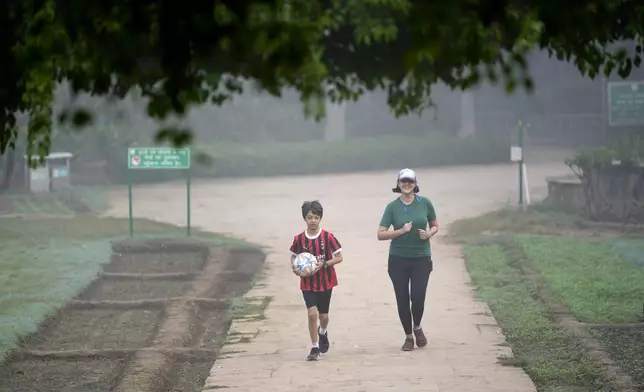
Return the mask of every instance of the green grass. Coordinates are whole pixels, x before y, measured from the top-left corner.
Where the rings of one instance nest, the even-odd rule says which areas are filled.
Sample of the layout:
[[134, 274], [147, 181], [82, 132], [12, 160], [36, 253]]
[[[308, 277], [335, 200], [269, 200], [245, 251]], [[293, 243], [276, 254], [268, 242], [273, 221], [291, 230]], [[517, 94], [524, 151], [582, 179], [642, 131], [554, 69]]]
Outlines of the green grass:
[[[452, 239], [461, 242], [466, 242], [495, 234], [514, 234], [519, 233], [541, 235], [594, 237], [621, 240], [638, 241], [640, 248], [639, 252], [644, 252], [644, 229], [632, 226], [622, 226], [611, 224], [604, 224], [592, 221], [569, 210], [548, 202], [540, 202], [527, 207], [527, 211], [521, 212], [515, 207], [506, 207], [475, 217], [458, 220], [451, 223], [448, 228]], [[644, 259], [644, 253], [638, 257]], [[633, 247], [632, 242], [629, 247]]]
[[[454, 222], [449, 229], [453, 239], [463, 244], [466, 264], [481, 298], [488, 303], [508, 338], [509, 343], [519, 360], [513, 362], [523, 366], [540, 391], [598, 391], [611, 390], [611, 384], [603, 378], [601, 368], [589, 357], [580, 342], [552, 322], [553, 317], [549, 313], [551, 297], [541, 298], [543, 287], [536, 287], [532, 279], [523, 275], [522, 268], [527, 267], [537, 272], [545, 287], [580, 321], [595, 324], [643, 322], [642, 305], [644, 301], [644, 231], [636, 228], [620, 227], [593, 222], [551, 204], [541, 203], [532, 206], [524, 213], [510, 207], [473, 218]], [[592, 328], [591, 332], [621, 367], [631, 375], [640, 388], [644, 391], [644, 376], [641, 370], [644, 363], [644, 335], [638, 331], [623, 329]]]
[[546, 235], [561, 231], [588, 230], [593, 228], [593, 223], [582, 217], [556, 208], [551, 208], [547, 205], [537, 204], [529, 207], [526, 212], [519, 212], [514, 208], [505, 208], [487, 213], [476, 217], [454, 221], [449, 228], [450, 234], [460, 241], [496, 233], [525, 233]]
[[539, 392], [555, 392], [588, 390], [597, 391], [611, 391], [610, 383], [602, 377], [598, 365], [588, 357], [584, 349], [569, 335], [564, 331], [551, 325], [546, 307], [534, 296], [532, 287], [519, 271], [511, 266], [501, 246], [492, 244], [490, 245], [468, 245], [464, 247], [464, 254], [468, 270], [477, 288], [477, 293], [489, 306], [503, 330], [518, 362], [522, 365], [537, 387]]
[[21, 194], [13, 194], [11, 195], [2, 196], [7, 200], [8, 206], [2, 213], [5, 214], [32, 214], [55, 215], [71, 215], [73, 212], [60, 197], [56, 197], [56, 195], [43, 195]]
[[590, 323], [628, 323], [637, 321], [641, 314], [644, 300], [644, 269], [621, 257], [613, 251], [612, 243], [608, 241], [594, 241], [584, 238], [518, 236], [517, 240], [523, 248], [528, 259], [532, 262], [552, 291], [564, 301], [574, 316], [580, 321]]
[[612, 251], [617, 254], [624, 259], [632, 262], [636, 266], [644, 268], [644, 242], [640, 239], [617, 239], [610, 242]]
[[[74, 297], [92, 281], [105, 263], [109, 262], [111, 251], [110, 241], [128, 238], [128, 219], [103, 218], [87, 215], [70, 218], [29, 219], [25, 218], [0, 218], [0, 236], [2, 243], [0, 250], [0, 342], [0, 363], [7, 352], [19, 342], [22, 337], [34, 332], [42, 321]], [[135, 239], [162, 238], [175, 238], [185, 236], [185, 230], [172, 225], [137, 218], [135, 222]], [[214, 245], [256, 246], [238, 240], [211, 233], [194, 230], [193, 237]]]
[[40, 215], [72, 215], [78, 212], [74, 208], [84, 206], [86, 210], [80, 211], [83, 213], [99, 213], [107, 210], [109, 206], [107, 196], [108, 186], [74, 186], [70, 188], [49, 193], [33, 193], [21, 191], [15, 191], [0, 194], [0, 215], [16, 214], [21, 215], [37, 214]]
[[[0, 218], [0, 237], [4, 240], [38, 241], [42, 238], [80, 240], [84, 241], [100, 239], [123, 240], [128, 238], [129, 223], [127, 219], [105, 218], [89, 215], [82, 215], [71, 218], [55, 217], [42, 219], [20, 218]], [[166, 223], [158, 222], [146, 219], [134, 219], [134, 240], [139, 240], [155, 238], [174, 238], [186, 236], [185, 228]], [[214, 246], [226, 244], [239, 245], [248, 244], [243, 241], [213, 233], [193, 229], [191, 233], [193, 238], [205, 241]]]
[[109, 207], [109, 202], [107, 196], [107, 192], [110, 188], [106, 186], [74, 186], [71, 190], [72, 196], [84, 204], [94, 213], [100, 213], [106, 211]]
[[109, 262], [110, 242], [102, 240], [73, 242], [58, 239], [46, 241], [28, 241], [13, 240], [4, 242], [0, 250], [0, 268], [2, 272], [0, 279], [0, 362], [6, 352], [17, 344], [20, 338], [36, 331], [38, 326], [47, 316], [61, 307], [91, 282], [104, 264]]

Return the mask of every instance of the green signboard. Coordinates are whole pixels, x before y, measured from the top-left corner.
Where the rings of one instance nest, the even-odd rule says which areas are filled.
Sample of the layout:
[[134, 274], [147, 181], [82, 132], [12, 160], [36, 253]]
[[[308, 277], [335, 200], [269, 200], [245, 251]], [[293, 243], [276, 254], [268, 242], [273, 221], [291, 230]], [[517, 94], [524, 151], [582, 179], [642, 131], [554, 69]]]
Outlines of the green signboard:
[[143, 148], [137, 147], [128, 149], [128, 169], [190, 169], [190, 148], [171, 148], [161, 147]]
[[609, 126], [635, 126], [644, 125], [644, 82], [608, 82], [608, 102]]
[[190, 182], [191, 176], [190, 170], [191, 164], [191, 153], [190, 148], [149, 147], [148, 147], [133, 147], [128, 149], [127, 153], [128, 169], [129, 228], [130, 237], [132, 238], [134, 233], [133, 224], [133, 208], [132, 179], [130, 174], [130, 170], [143, 170], [184, 169], [186, 174], [187, 220], [187, 235], [191, 236], [191, 198], [190, 191], [191, 186]]

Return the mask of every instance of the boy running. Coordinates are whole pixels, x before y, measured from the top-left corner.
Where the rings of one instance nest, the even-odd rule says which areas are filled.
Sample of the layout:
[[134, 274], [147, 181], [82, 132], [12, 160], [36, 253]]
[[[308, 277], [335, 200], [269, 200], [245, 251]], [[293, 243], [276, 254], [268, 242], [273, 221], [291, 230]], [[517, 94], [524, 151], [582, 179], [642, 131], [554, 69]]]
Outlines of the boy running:
[[[297, 275], [294, 263], [296, 255], [307, 252], [315, 256], [318, 261], [314, 274], [307, 277], [301, 277], [300, 284], [308, 314], [308, 324], [312, 347], [306, 360], [312, 361], [317, 360], [321, 353], [326, 353], [330, 347], [327, 329], [329, 321], [329, 315], [330, 301], [333, 287], [338, 285], [337, 275], [334, 266], [343, 261], [342, 250], [340, 243], [332, 233], [321, 228], [320, 223], [323, 216], [323, 208], [318, 200], [304, 202], [301, 208], [303, 217], [306, 223], [306, 230], [296, 235], [290, 248], [292, 254], [291, 261], [293, 272]], [[319, 328], [318, 325], [318, 314], [319, 316]]]

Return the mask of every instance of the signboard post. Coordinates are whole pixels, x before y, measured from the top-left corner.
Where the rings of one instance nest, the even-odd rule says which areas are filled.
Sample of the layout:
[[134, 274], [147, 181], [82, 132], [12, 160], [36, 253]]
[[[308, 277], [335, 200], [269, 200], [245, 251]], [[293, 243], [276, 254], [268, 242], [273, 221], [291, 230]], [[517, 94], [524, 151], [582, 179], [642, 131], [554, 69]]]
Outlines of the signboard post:
[[133, 211], [132, 180], [130, 170], [186, 170], [186, 176], [187, 216], [187, 236], [191, 236], [191, 197], [190, 193], [191, 179], [191, 153], [190, 148], [149, 147], [148, 147], [134, 147], [128, 149], [127, 159], [128, 161], [128, 187], [129, 221], [129, 230], [130, 238], [133, 238]]
[[526, 202], [529, 204], [529, 190], [527, 184], [527, 173], [524, 157], [524, 144], [525, 130], [521, 121], [519, 121], [517, 129], [518, 135], [517, 145], [511, 146], [510, 155], [511, 161], [518, 163], [519, 201], [519, 205], [524, 209]]
[[644, 81], [636, 81], [632, 82], [624, 81], [618, 82], [608, 82], [608, 118], [609, 126], [613, 127], [626, 126], [637, 126], [644, 125]]

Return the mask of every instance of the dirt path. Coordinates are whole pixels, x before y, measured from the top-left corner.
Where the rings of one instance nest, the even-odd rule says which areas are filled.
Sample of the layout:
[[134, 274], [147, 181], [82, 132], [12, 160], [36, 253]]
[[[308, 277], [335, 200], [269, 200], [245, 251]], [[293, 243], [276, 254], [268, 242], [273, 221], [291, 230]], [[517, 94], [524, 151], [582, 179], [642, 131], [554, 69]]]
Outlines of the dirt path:
[[[427, 348], [409, 353], [399, 351], [403, 336], [397, 317], [391, 284], [386, 273], [387, 243], [375, 241], [375, 232], [385, 204], [394, 197], [390, 190], [396, 180], [393, 172], [270, 179], [221, 180], [195, 183], [193, 189], [193, 225], [212, 231], [228, 233], [270, 246], [266, 284], [249, 291], [248, 296], [273, 296], [264, 320], [234, 323], [230, 331], [254, 333], [254, 339], [235, 345], [225, 357], [218, 359], [206, 384], [206, 389], [226, 388], [231, 391], [296, 391], [322, 380], [334, 391], [376, 391], [387, 390], [468, 392], [472, 391], [519, 392], [535, 390], [529, 378], [519, 369], [499, 366], [496, 362], [499, 355], [509, 355], [508, 349], [500, 345], [504, 339], [486, 305], [475, 300], [458, 247], [446, 244], [438, 234], [433, 245], [435, 270], [430, 281], [424, 326], [431, 342]], [[324, 226], [337, 234], [344, 248], [345, 261], [338, 269], [340, 285], [334, 293], [329, 331], [332, 347], [320, 363], [304, 362], [309, 347], [305, 313], [297, 283], [288, 266], [288, 248], [293, 235], [304, 227], [299, 210], [302, 200], [318, 198], [325, 208]], [[517, 200], [517, 174], [515, 165], [494, 165], [418, 170], [421, 193], [433, 199], [442, 227], [456, 219], [477, 215]], [[134, 215], [183, 225], [185, 221], [185, 185], [180, 183], [135, 188]], [[545, 177], [569, 172], [563, 164], [533, 164], [528, 168], [533, 200], [545, 196]], [[127, 194], [123, 192], [112, 195], [112, 215], [127, 216]]]

